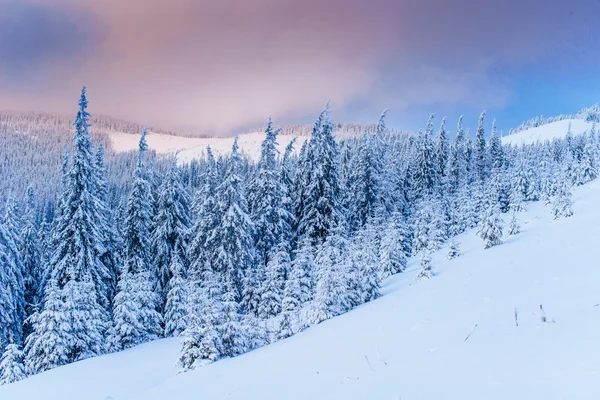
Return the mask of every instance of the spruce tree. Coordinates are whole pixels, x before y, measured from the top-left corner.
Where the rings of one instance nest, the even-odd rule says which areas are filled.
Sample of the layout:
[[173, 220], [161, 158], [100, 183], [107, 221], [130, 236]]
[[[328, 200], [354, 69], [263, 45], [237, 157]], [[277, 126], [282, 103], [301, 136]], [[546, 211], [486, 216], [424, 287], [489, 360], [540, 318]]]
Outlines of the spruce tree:
[[406, 269], [407, 263], [407, 251], [405, 248], [405, 228], [402, 221], [402, 216], [397, 212], [392, 214], [385, 230], [382, 236], [379, 252], [379, 260], [381, 267], [381, 279], [385, 279], [392, 275], [402, 272]]
[[186, 273], [181, 253], [183, 249], [177, 249], [171, 254], [170, 267], [170, 272], [171, 276], [169, 280], [164, 316], [165, 330], [165, 336], [178, 336], [187, 328], [188, 306], [187, 302], [188, 296], [188, 286]]
[[[171, 270], [174, 262], [179, 265], [176, 268], [181, 275], [179, 279], [187, 274], [187, 263], [186, 252], [190, 223], [188, 194], [181, 181], [180, 171], [176, 164], [176, 159], [174, 158], [167, 174], [159, 191], [158, 200], [158, 212], [153, 219], [153, 229], [150, 242], [154, 254], [153, 265], [158, 275], [158, 290], [160, 297], [159, 307], [163, 311], [167, 297], [167, 293], [170, 288], [170, 280], [174, 277]], [[172, 261], [174, 257], [178, 257], [176, 261]]]
[[488, 164], [487, 150], [486, 146], [484, 126], [484, 119], [487, 111], [483, 111], [480, 116], [476, 133], [473, 152], [473, 160], [475, 171], [475, 178], [480, 181], [484, 181], [487, 176], [489, 167]]
[[424, 251], [421, 256], [420, 265], [421, 269], [416, 279], [418, 280], [422, 280], [429, 279], [434, 276], [433, 268], [431, 264], [431, 259], [430, 255], [428, 251]]
[[565, 217], [569, 217], [573, 215], [572, 206], [572, 202], [571, 183], [566, 168], [563, 168], [560, 174], [556, 177], [554, 185], [554, 195], [552, 199], [552, 214], [554, 219], [557, 219]]
[[260, 292], [261, 296], [258, 312], [258, 316], [263, 319], [267, 319], [278, 315], [281, 311], [281, 307], [285, 283], [285, 277], [286, 271], [290, 269], [290, 258], [284, 244], [280, 244], [274, 251], [267, 264], [264, 279], [260, 284], [261, 288]]
[[298, 237], [307, 236], [316, 244], [322, 243], [334, 227], [343, 216], [340, 209], [339, 186], [339, 170], [338, 149], [333, 135], [334, 125], [329, 116], [329, 105], [314, 123], [313, 131], [305, 152], [300, 174], [301, 182], [305, 187], [300, 194], [298, 216], [299, 220], [298, 231]]
[[105, 334], [108, 324], [108, 314], [102, 302], [106, 300], [102, 292], [103, 288], [102, 280], [107, 276], [107, 267], [103, 263], [99, 253], [105, 233], [102, 229], [100, 200], [97, 196], [97, 178], [94, 155], [88, 129], [90, 116], [87, 111], [86, 91], [84, 86], [79, 102], [79, 109], [74, 124], [76, 130], [73, 140], [74, 151], [61, 202], [62, 210], [59, 219], [53, 228], [53, 241], [57, 246], [54, 250], [49, 267], [49, 282], [45, 288], [43, 309], [32, 321], [33, 332], [27, 339], [25, 350], [27, 363], [30, 369], [34, 373], [101, 354], [105, 347]]
[[0, 360], [0, 385], [13, 383], [26, 378], [26, 372], [23, 361], [23, 353], [17, 344], [9, 344], [4, 351]]
[[23, 276], [25, 288], [24, 298], [27, 315], [33, 314], [33, 309], [41, 303], [39, 283], [40, 284], [42, 277], [42, 268], [40, 264], [41, 256], [41, 244], [38, 234], [39, 228], [36, 220], [34, 190], [32, 186], [28, 186], [24, 213], [21, 219], [20, 230], [20, 235], [21, 241], [19, 250], [23, 266]]
[[150, 233], [150, 190], [146, 177], [144, 155], [147, 149], [145, 128], [140, 139], [138, 158], [133, 189], [128, 198], [124, 225], [125, 229], [123, 263], [118, 285], [118, 292], [115, 297], [113, 317], [114, 325], [111, 337], [111, 344], [115, 350], [129, 348], [159, 338], [162, 333], [161, 325], [162, 321], [161, 314], [156, 310], [159, 306], [159, 297], [156, 291], [157, 282], [155, 270], [151, 266], [149, 253]]
[[[247, 204], [243, 188], [243, 184], [240, 172], [242, 159], [238, 151], [237, 138], [235, 138], [224, 181], [217, 188], [218, 209], [221, 217], [218, 227], [209, 236], [210, 247], [214, 249], [212, 264], [215, 271], [220, 274], [228, 289], [233, 297], [230, 301], [239, 303], [244, 295], [244, 307], [248, 305], [249, 301], [256, 289], [258, 283], [254, 279], [254, 250], [252, 233], [254, 228], [247, 210]], [[246, 310], [253, 312], [257, 310]]]
[[452, 239], [447, 256], [447, 259], [450, 260], [454, 259], [460, 256], [461, 255], [460, 246], [459, 242], [455, 239]]
[[480, 238], [484, 241], [484, 248], [487, 249], [497, 245], [502, 244], [502, 228], [503, 222], [499, 215], [500, 213], [498, 206], [495, 204], [490, 204], [483, 212], [480, 221], [477, 233]]

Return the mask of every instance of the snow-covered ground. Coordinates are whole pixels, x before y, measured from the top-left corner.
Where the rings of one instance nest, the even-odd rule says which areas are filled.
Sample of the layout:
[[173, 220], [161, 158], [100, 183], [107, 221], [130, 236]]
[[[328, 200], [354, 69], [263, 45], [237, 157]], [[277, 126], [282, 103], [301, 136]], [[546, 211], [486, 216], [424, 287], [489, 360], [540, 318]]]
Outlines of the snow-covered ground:
[[532, 144], [538, 141], [542, 142], [546, 140], [550, 141], [555, 138], [562, 138], [566, 136], [569, 129], [569, 123], [571, 126], [571, 131], [573, 135], [578, 135], [589, 131], [593, 124], [582, 119], [566, 119], [526, 130], [515, 134], [502, 137], [502, 143], [515, 145], [526, 144]]
[[[443, 250], [433, 256], [433, 265], [437, 275], [428, 281], [415, 282], [419, 260], [411, 260], [408, 271], [384, 282], [383, 297], [346, 314], [323, 323], [293, 337], [236, 358], [223, 360], [184, 374], [177, 374], [178, 339], [161, 340], [122, 352], [72, 364], [0, 388], [0, 400], [159, 400], [216, 399], [357, 399], [414, 400], [451, 399], [470, 400], [597, 399], [600, 392], [600, 269], [598, 263], [600, 236], [600, 180], [574, 190], [574, 217], [554, 221], [548, 208], [537, 202], [519, 216], [523, 232], [507, 239], [503, 245], [484, 250], [482, 242], [472, 230], [459, 237], [464, 255], [449, 262]], [[540, 304], [544, 308], [549, 322], [541, 323]], [[518, 328], [515, 323], [515, 308], [518, 313]]]
[[[178, 159], [181, 164], [205, 156], [206, 146], [210, 145], [215, 155], [224, 155], [230, 153], [233, 143], [234, 137], [193, 138], [153, 133], [149, 132], [147, 136], [148, 146], [159, 154], [166, 154], [178, 152]], [[265, 136], [263, 131], [240, 134], [238, 141], [241, 152], [247, 154], [250, 159], [257, 160], [260, 156], [261, 144]], [[112, 132], [109, 135], [112, 147], [116, 152], [121, 152], [137, 150], [140, 136], [126, 133]], [[279, 135], [277, 140], [280, 153], [282, 154], [289, 143], [295, 138], [291, 135]], [[294, 148], [298, 151], [308, 136], [297, 136]], [[336, 137], [343, 138], [351, 136], [351, 132], [341, 131], [336, 133]]]

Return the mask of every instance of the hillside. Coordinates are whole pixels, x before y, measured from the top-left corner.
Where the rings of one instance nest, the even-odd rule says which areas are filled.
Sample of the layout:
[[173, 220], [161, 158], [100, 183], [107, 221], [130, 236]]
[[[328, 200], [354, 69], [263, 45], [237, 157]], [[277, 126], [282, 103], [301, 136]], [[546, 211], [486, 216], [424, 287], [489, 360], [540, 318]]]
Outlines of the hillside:
[[[0, 398], [4, 400], [107, 400], [182, 400], [197, 397], [215, 399], [463, 399], [595, 399], [600, 387], [600, 348], [597, 344], [597, 333], [600, 328], [600, 272], [595, 263], [597, 243], [600, 239], [600, 214], [596, 210], [600, 197], [600, 180], [574, 190], [574, 217], [552, 221], [549, 209], [538, 202], [518, 216], [523, 232], [507, 239], [503, 245], [486, 250], [472, 229], [459, 237], [464, 255], [452, 261], [445, 260], [445, 249], [432, 257], [436, 276], [428, 281], [415, 282], [418, 262], [411, 260], [408, 271], [384, 282], [383, 297], [346, 314], [323, 323], [293, 337], [233, 359], [226, 359], [184, 374], [178, 374], [175, 365], [179, 349], [178, 339], [159, 340], [122, 352], [67, 365], [0, 388]], [[549, 323], [541, 323], [540, 303], [544, 307]], [[515, 326], [515, 307], [518, 311], [519, 327]]]
[[551, 141], [556, 138], [564, 138], [569, 130], [569, 126], [573, 135], [579, 135], [590, 131], [593, 125], [593, 122], [589, 122], [583, 119], [578, 119], [572, 118], [549, 123], [541, 126], [530, 128], [514, 134], [502, 137], [502, 143], [508, 145], [534, 144], [539, 141], [542, 142], [547, 140]]

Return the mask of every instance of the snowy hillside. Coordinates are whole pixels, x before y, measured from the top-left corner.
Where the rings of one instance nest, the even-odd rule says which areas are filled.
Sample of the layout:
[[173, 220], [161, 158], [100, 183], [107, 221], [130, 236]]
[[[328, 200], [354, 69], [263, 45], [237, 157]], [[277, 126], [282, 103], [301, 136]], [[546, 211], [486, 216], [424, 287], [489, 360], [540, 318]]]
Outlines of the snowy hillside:
[[579, 135], [589, 131], [594, 123], [588, 122], [583, 119], [564, 119], [566, 120], [557, 121], [537, 127], [527, 129], [514, 134], [502, 137], [502, 143], [507, 145], [510, 144], [514, 145], [527, 144], [531, 144], [539, 141], [543, 142], [547, 140], [551, 141], [556, 138], [564, 138], [569, 130], [569, 124], [571, 127], [571, 131], [573, 135]]
[[[417, 262], [411, 261], [409, 271], [385, 281], [382, 298], [283, 341], [232, 359], [226, 359], [178, 376], [175, 364], [179, 350], [178, 339], [159, 340], [125, 351], [64, 366], [0, 388], [0, 400], [174, 400], [195, 398], [218, 399], [380, 399], [392, 400], [443, 399], [479, 400], [534, 399], [596, 399], [600, 389], [600, 347], [597, 342], [600, 329], [600, 270], [597, 265], [597, 245], [600, 240], [600, 213], [596, 210], [600, 199], [600, 180], [575, 189], [573, 218], [552, 220], [549, 209], [538, 202], [529, 205], [529, 211], [519, 214], [522, 232], [505, 240], [505, 244], [486, 250], [472, 229], [459, 237], [464, 255], [452, 261], [445, 260], [446, 249], [436, 253], [432, 260], [437, 276], [427, 281], [415, 282]], [[540, 304], [547, 314], [548, 323], [541, 323]], [[515, 324], [515, 308], [518, 314], [518, 328]]]
[[[186, 163], [194, 159], [203, 157], [207, 146], [210, 145], [215, 155], [225, 155], [230, 153], [233, 142], [233, 137], [196, 138], [154, 133], [150, 132], [147, 137], [148, 145], [159, 154], [165, 154], [178, 152], [178, 159], [180, 163]], [[264, 139], [264, 131], [239, 134], [238, 143], [240, 147], [240, 151], [254, 161], [259, 159], [261, 144]], [[118, 152], [133, 151], [137, 149], [139, 136], [126, 133], [113, 132], [109, 134], [112, 148]], [[304, 135], [295, 136], [289, 135], [279, 135], [277, 139], [280, 153], [283, 154], [286, 146], [296, 137], [295, 149], [299, 150], [303, 143], [310, 136]], [[335, 133], [338, 138], [346, 138], [356, 134], [353, 130], [340, 130]]]

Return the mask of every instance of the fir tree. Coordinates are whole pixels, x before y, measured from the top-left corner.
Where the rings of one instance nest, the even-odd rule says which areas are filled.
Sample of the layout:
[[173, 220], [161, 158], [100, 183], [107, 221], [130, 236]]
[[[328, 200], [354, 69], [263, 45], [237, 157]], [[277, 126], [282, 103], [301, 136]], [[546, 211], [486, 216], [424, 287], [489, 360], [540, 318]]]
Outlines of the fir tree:
[[23, 359], [23, 353], [17, 344], [9, 344], [6, 348], [0, 360], [0, 385], [8, 384], [16, 382], [25, 378], [26, 374]]
[[502, 226], [503, 222], [499, 215], [500, 213], [497, 205], [491, 204], [483, 213], [480, 220], [477, 235], [483, 240], [485, 244], [484, 248], [487, 249], [496, 245], [502, 244]]
[[476, 134], [475, 139], [473, 156], [474, 160], [473, 159], [475, 170], [475, 176], [480, 182], [486, 179], [488, 171], [488, 162], [484, 128], [483, 126], [486, 113], [484, 110], [480, 115]]
[[313, 131], [305, 152], [300, 174], [301, 184], [305, 187], [300, 194], [298, 216], [299, 220], [298, 231], [298, 237], [306, 236], [310, 237], [314, 244], [322, 243], [336, 224], [342, 217], [340, 209], [339, 190], [338, 149], [333, 134], [334, 126], [329, 116], [329, 105], [314, 123]]
[[188, 309], [187, 305], [188, 291], [188, 287], [186, 279], [185, 268], [180, 255], [181, 250], [175, 250], [171, 255], [171, 261], [170, 270], [171, 276], [169, 283], [166, 301], [164, 317], [165, 327], [165, 336], [178, 336], [186, 329], [187, 323], [187, 316]]
[[[247, 211], [247, 204], [242, 185], [242, 180], [240, 175], [241, 159], [236, 138], [234, 142], [225, 179], [217, 188], [218, 208], [221, 215], [219, 226], [212, 232], [207, 241], [214, 250], [213, 265], [215, 271], [221, 275], [228, 288], [233, 292], [233, 302], [239, 302], [244, 294], [244, 307], [248, 306], [257, 286], [257, 281], [254, 280], [254, 254], [252, 233], [253, 225]], [[246, 309], [247, 311], [255, 312], [255, 310]]]
[[23, 266], [23, 276], [25, 288], [24, 299], [26, 306], [27, 315], [33, 314], [33, 309], [41, 303], [40, 293], [40, 289], [39, 285], [42, 279], [42, 268], [40, 264], [41, 254], [41, 244], [38, 234], [39, 228], [36, 221], [34, 191], [33, 187], [29, 185], [25, 201], [25, 210], [21, 221], [20, 233], [21, 241], [19, 250]]
[[520, 226], [516, 217], [516, 211], [511, 212], [511, 219], [509, 223], [508, 235], [511, 236], [520, 233]]
[[159, 305], [159, 297], [155, 290], [157, 284], [155, 271], [151, 268], [149, 249], [150, 207], [150, 190], [146, 178], [144, 156], [147, 146], [145, 139], [146, 131], [144, 129], [140, 140], [138, 158], [133, 189], [128, 199], [126, 213], [125, 228], [124, 259], [116, 297], [113, 316], [114, 324], [111, 341], [115, 349], [125, 349], [158, 338], [162, 333], [161, 325], [162, 319], [157, 309]]
[[261, 299], [258, 310], [259, 317], [263, 319], [267, 319], [278, 315], [281, 311], [281, 306], [285, 283], [285, 271], [289, 270], [290, 258], [283, 244], [281, 244], [274, 250], [274, 254], [267, 264], [264, 281], [261, 284]]
[[459, 242], [455, 239], [452, 239], [447, 256], [447, 259], [450, 260], [454, 259], [458, 257], [462, 254], [460, 250], [460, 246]]
[[108, 325], [108, 316], [105, 308], [101, 303], [106, 300], [103, 291], [103, 280], [108, 274], [108, 270], [101, 260], [99, 250], [106, 233], [102, 231], [100, 200], [97, 196], [97, 178], [94, 156], [88, 130], [89, 126], [89, 115], [86, 110], [87, 102], [84, 86], [79, 102], [79, 110], [75, 119], [74, 152], [62, 200], [62, 212], [53, 230], [53, 243], [57, 244], [50, 262], [50, 283], [46, 285], [44, 306], [40, 314], [32, 320], [33, 333], [27, 338], [25, 350], [27, 363], [33, 374], [71, 362], [102, 354], [105, 346], [104, 336]]
[[434, 276], [433, 268], [432, 268], [430, 255], [428, 251], [424, 251], [422, 254], [421, 258], [420, 263], [421, 270], [417, 276], [417, 280], [422, 280], [429, 279]]
[[564, 217], [569, 217], [573, 215], [572, 206], [572, 197], [570, 180], [567, 176], [568, 172], [565, 167], [555, 180], [554, 189], [554, 195], [552, 199], [552, 214], [554, 219], [558, 219]]
[[176, 257], [177, 268], [182, 276], [186, 276], [188, 263], [186, 257], [187, 239], [190, 222], [189, 209], [189, 200], [186, 189], [182, 185], [179, 169], [176, 164], [176, 159], [173, 159], [167, 175], [159, 192], [158, 199], [158, 212], [153, 220], [153, 230], [150, 243], [154, 253], [153, 265], [158, 275], [158, 289], [161, 300], [159, 306], [162, 311], [164, 307], [170, 285], [170, 280], [174, 277], [171, 271], [174, 262], [172, 258]]
[[390, 218], [388, 225], [382, 236], [379, 252], [379, 260], [381, 267], [381, 279], [385, 279], [390, 276], [405, 271], [407, 264], [407, 251], [405, 248], [406, 237], [405, 228], [403, 224], [401, 215], [398, 213], [393, 213]]

